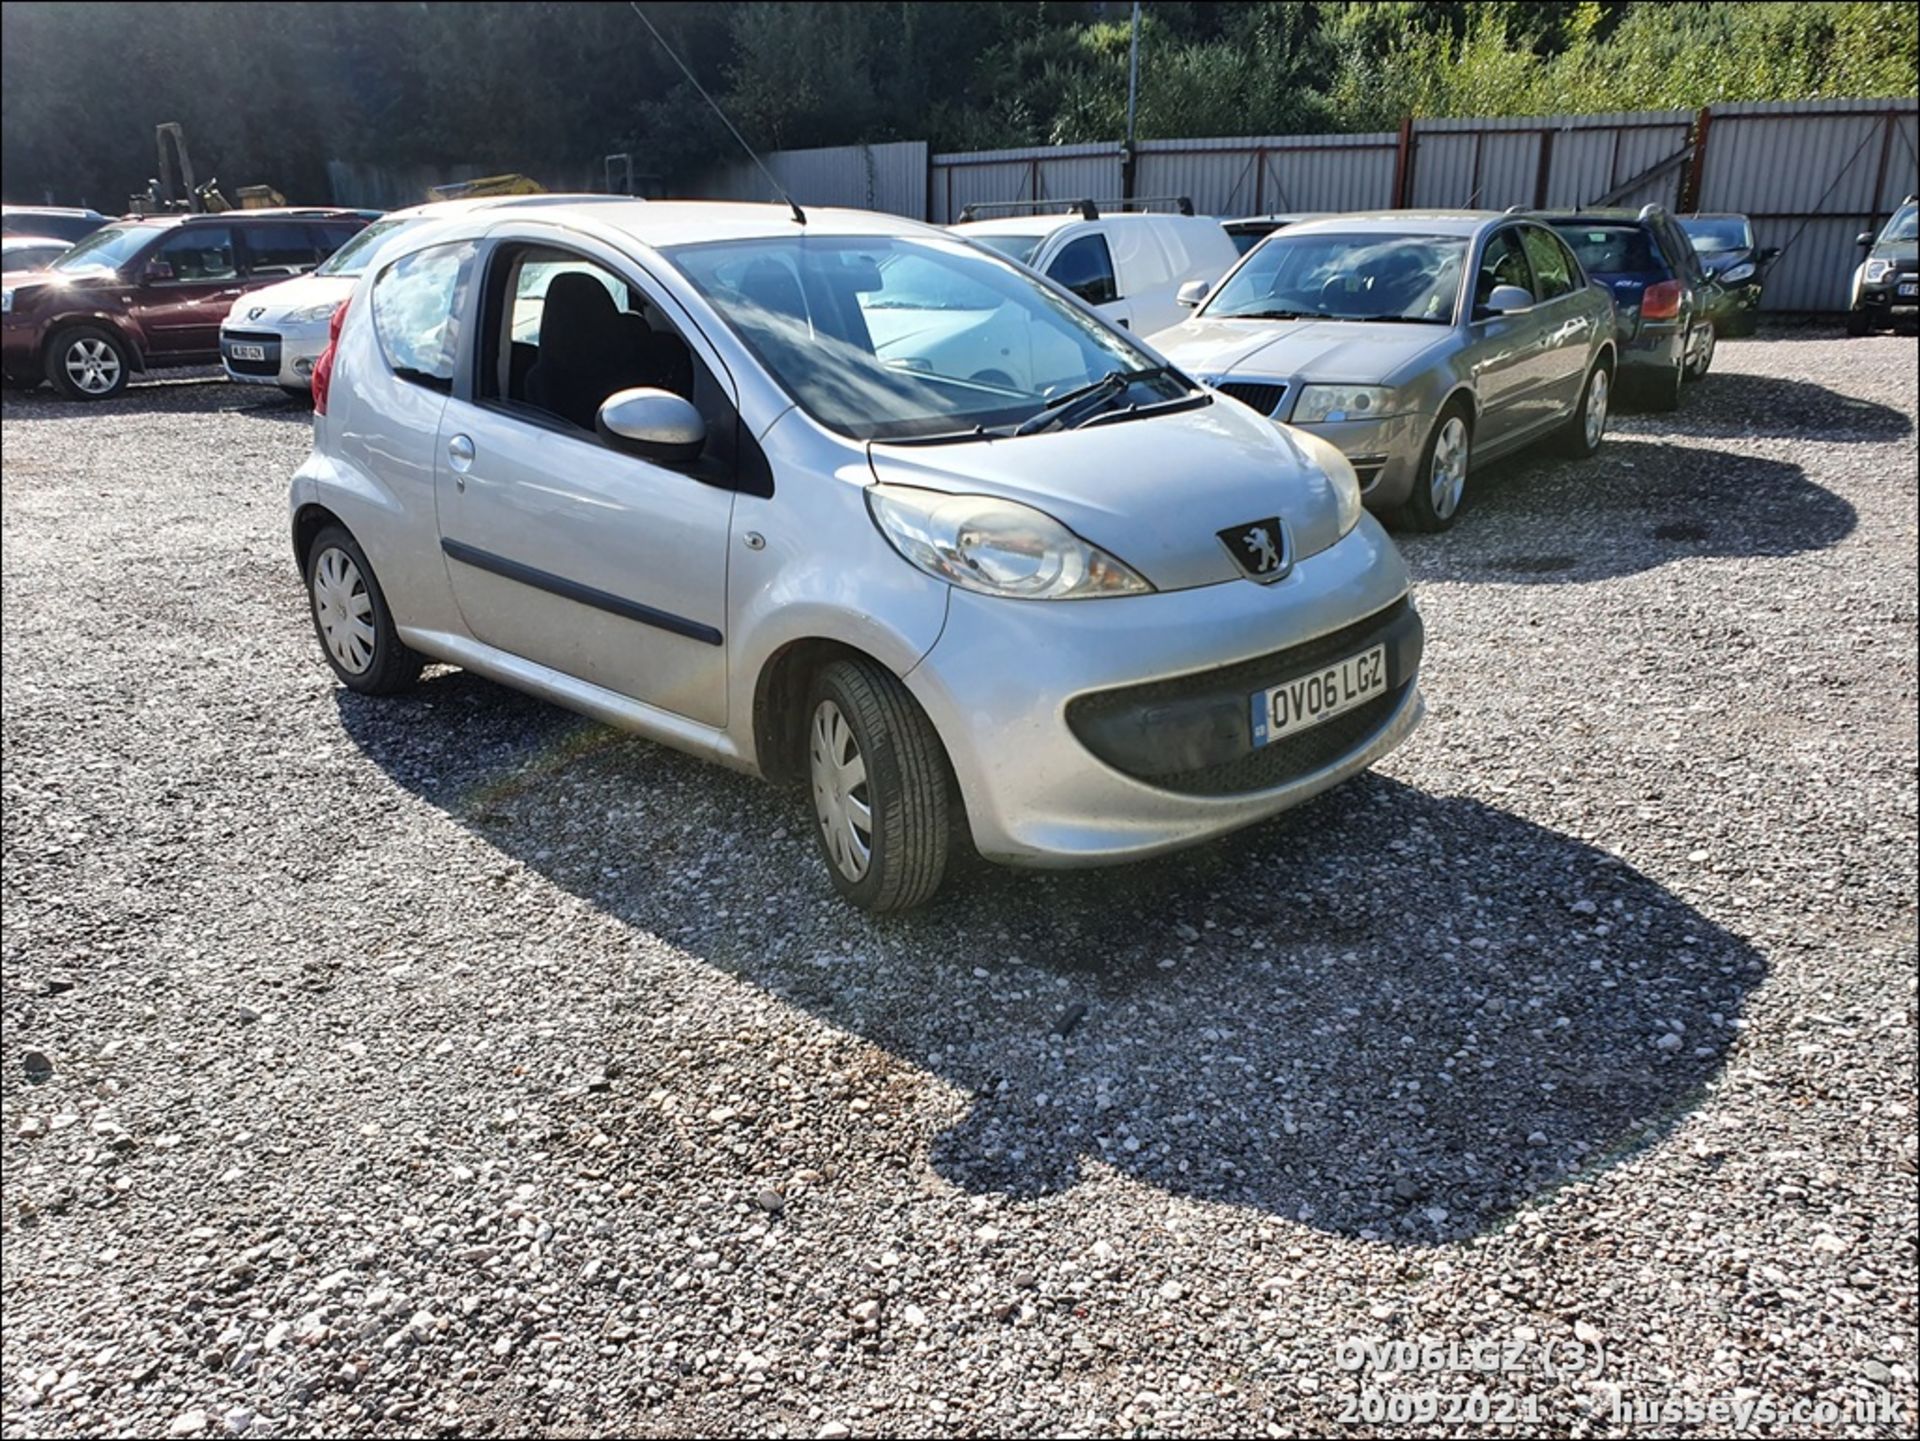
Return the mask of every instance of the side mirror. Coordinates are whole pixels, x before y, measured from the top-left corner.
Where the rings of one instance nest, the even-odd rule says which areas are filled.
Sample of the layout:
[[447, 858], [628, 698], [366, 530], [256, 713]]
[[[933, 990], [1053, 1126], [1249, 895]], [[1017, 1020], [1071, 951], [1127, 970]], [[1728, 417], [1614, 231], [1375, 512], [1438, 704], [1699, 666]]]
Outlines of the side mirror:
[[703, 417], [691, 403], [677, 394], [653, 388], [628, 388], [615, 393], [602, 402], [596, 414], [596, 428], [601, 435], [640, 457], [670, 465], [687, 463], [697, 458], [705, 446], [706, 432]]
[[1524, 287], [1503, 284], [1494, 286], [1487, 299], [1484, 309], [1494, 314], [1507, 314], [1531, 308], [1535, 302], [1533, 295]]
[[1209, 282], [1195, 279], [1182, 284], [1177, 291], [1176, 300], [1180, 306], [1189, 308], [1196, 307], [1207, 297], [1211, 289]]
[[1862, 231], [1856, 237], [1856, 246], [1863, 248], [1871, 248], [1875, 238], [1874, 233], [1870, 231]]
[[142, 280], [147, 283], [170, 282], [176, 277], [173, 268], [168, 262], [158, 260], [148, 261], [142, 273]]
[[1758, 264], [1767, 265], [1778, 259], [1782, 251], [1782, 247], [1766, 247], [1759, 250], [1755, 258]]

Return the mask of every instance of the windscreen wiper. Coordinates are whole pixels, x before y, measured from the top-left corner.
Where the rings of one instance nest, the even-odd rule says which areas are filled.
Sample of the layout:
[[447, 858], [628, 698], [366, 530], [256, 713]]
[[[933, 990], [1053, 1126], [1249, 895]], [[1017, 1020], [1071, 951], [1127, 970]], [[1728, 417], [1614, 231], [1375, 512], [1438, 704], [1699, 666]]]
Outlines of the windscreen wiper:
[[1317, 319], [1336, 319], [1341, 318], [1324, 312], [1314, 312], [1279, 310], [1264, 311], [1236, 312], [1216, 317], [1224, 319], [1256, 319], [1279, 320]]
[[1127, 371], [1112, 372], [1089, 384], [1055, 397], [1047, 405], [1016, 427], [1010, 434], [1017, 437], [1032, 434], [1059, 426], [1067, 427], [1091, 414], [1136, 382], [1181, 374], [1171, 366], [1160, 365]]

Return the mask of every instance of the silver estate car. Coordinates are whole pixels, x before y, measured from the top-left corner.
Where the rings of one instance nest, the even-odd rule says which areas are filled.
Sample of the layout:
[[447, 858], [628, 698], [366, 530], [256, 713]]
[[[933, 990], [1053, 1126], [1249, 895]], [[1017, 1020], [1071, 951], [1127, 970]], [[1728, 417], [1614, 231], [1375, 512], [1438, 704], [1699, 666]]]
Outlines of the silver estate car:
[[1613, 304], [1550, 227], [1504, 213], [1391, 213], [1318, 218], [1288, 226], [1259, 243], [1211, 293], [1191, 287], [1184, 298], [1199, 307], [1189, 320], [1148, 339], [1171, 362], [1262, 413], [1332, 442], [1357, 471], [1369, 507], [1418, 530], [1445, 530], [1460, 512], [1471, 466], [1551, 435], [1574, 457], [1593, 453], [1604, 435], [1617, 350]]
[[[451, 663], [725, 765], [810, 787], [820, 848], [837, 889], [872, 910], [903, 909], [933, 894], [956, 836], [995, 861], [1056, 867], [1143, 858], [1256, 822], [1352, 776], [1400, 744], [1419, 719], [1422, 628], [1400, 555], [1362, 504], [1352, 466], [1324, 440], [1277, 426], [1193, 383], [1048, 281], [939, 229], [865, 212], [703, 203], [641, 203], [612, 197], [482, 212], [408, 229], [389, 240], [333, 321], [334, 340], [314, 370], [314, 447], [290, 485], [292, 536], [320, 646], [341, 683], [367, 694], [404, 689], [430, 660]], [[1025, 384], [942, 369], [963, 324], [1018, 352]]]

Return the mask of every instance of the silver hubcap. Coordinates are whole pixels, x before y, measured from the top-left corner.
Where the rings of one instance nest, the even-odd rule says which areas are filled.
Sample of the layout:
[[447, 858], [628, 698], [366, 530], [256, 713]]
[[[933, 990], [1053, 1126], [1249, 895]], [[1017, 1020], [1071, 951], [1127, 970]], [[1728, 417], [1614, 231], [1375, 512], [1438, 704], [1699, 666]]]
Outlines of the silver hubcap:
[[77, 389], [89, 394], [105, 394], [113, 389], [121, 375], [121, 361], [111, 345], [105, 339], [83, 338], [75, 341], [67, 348], [63, 362], [66, 373]]
[[1585, 440], [1589, 449], [1597, 447], [1603, 437], [1607, 416], [1609, 397], [1609, 377], [1605, 371], [1596, 371], [1590, 382], [1584, 425]]
[[1707, 370], [1714, 352], [1716, 341], [1715, 330], [1710, 324], [1701, 328], [1695, 333], [1694, 358], [1693, 365], [1696, 374], [1702, 374]]
[[816, 708], [811, 729], [810, 774], [817, 816], [833, 863], [847, 880], [859, 882], [869, 870], [872, 845], [872, 815], [865, 763], [852, 729], [837, 704], [827, 699]]
[[1458, 415], [1445, 420], [1435, 445], [1430, 476], [1430, 495], [1433, 512], [1440, 519], [1451, 517], [1460, 505], [1466, 479], [1469, 451], [1469, 436], [1466, 424]]
[[316, 564], [313, 585], [313, 602], [315, 615], [328, 650], [341, 668], [356, 675], [365, 672], [372, 663], [375, 643], [372, 601], [365, 581], [350, 555], [331, 547], [321, 553]]

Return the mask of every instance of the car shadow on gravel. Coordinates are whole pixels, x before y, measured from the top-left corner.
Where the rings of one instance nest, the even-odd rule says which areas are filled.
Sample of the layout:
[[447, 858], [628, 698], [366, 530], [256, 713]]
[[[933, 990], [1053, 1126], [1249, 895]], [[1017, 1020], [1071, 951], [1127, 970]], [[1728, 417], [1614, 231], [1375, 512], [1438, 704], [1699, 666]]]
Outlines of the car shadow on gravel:
[[11, 419], [55, 419], [164, 413], [179, 414], [237, 414], [274, 423], [293, 422], [311, 426], [313, 410], [307, 401], [294, 399], [277, 389], [232, 383], [217, 371], [208, 373], [169, 373], [151, 380], [133, 381], [120, 395], [108, 400], [84, 402], [68, 400], [44, 386], [32, 391], [7, 391], [4, 408]]
[[1399, 533], [1395, 538], [1417, 581], [1529, 583], [1579, 583], [1608, 580], [1691, 558], [1785, 557], [1831, 547], [1852, 533], [1859, 517], [1851, 502], [1809, 480], [1800, 465], [1653, 437], [1615, 436], [1590, 460], [1572, 464], [1526, 455], [1475, 474], [1471, 503], [1454, 529], [1436, 536]]
[[1775, 438], [1842, 443], [1872, 443], [1900, 440], [1913, 432], [1913, 418], [1905, 412], [1878, 402], [1861, 399], [1812, 382], [1747, 372], [1714, 371], [1698, 383], [1687, 387], [1680, 410], [1670, 415], [1644, 416], [1647, 423], [1691, 437]]
[[[800, 798], [619, 734], [459, 672], [437, 673], [397, 702], [337, 693], [344, 727], [376, 766], [509, 857], [638, 934], [652, 935], [941, 1079], [973, 1098], [957, 1122], [906, 1113], [901, 1166], [932, 1169], [965, 1192], [1034, 1198], [1072, 1188], [1092, 1164], [1161, 1188], [1384, 1243], [1418, 1246], [1456, 1240], [1496, 1224], [1531, 1197], [1602, 1169], [1661, 1135], [1701, 1097], [1732, 1044], [1744, 999], [1765, 974], [1758, 952], [1650, 878], [1592, 846], [1484, 804], [1367, 775], [1274, 822], [1175, 857], [1113, 870], [1043, 874], [969, 865], [928, 910], [889, 920], [862, 916], [831, 896]], [[632, 1013], [636, 1074], [673, 1063], [646, 1055], [659, 978], [630, 971], [583, 979], [595, 1001]], [[590, 1109], [631, 1104], [612, 1094], [581, 1098]]]

